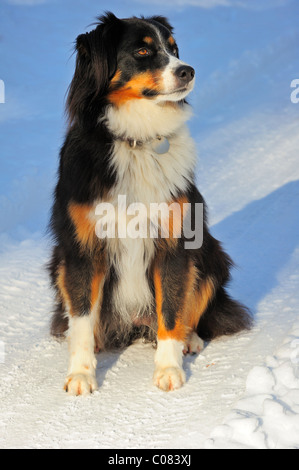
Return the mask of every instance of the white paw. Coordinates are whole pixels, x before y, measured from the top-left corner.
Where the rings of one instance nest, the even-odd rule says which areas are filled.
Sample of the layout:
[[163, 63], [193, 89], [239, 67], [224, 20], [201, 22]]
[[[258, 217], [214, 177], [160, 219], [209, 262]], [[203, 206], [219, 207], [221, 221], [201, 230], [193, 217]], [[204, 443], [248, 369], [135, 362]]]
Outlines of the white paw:
[[184, 346], [183, 352], [185, 355], [189, 353], [192, 354], [196, 354], [203, 350], [204, 346], [204, 341], [194, 332], [192, 332], [188, 338], [185, 345]]
[[97, 389], [97, 383], [95, 377], [89, 374], [71, 374], [66, 377], [64, 389], [69, 395], [87, 395], [91, 393]]
[[182, 368], [176, 367], [170, 367], [166, 368], [157, 368], [154, 374], [154, 384], [159, 388], [165, 391], [169, 391], [173, 390], [178, 389], [186, 382], [186, 377], [184, 372]]

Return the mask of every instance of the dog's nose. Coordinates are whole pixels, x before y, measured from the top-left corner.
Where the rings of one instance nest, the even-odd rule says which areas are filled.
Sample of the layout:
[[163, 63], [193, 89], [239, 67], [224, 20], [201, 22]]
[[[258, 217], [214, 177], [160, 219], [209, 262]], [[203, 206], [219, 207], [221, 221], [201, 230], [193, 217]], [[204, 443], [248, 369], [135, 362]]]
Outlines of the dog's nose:
[[195, 74], [195, 70], [190, 66], [189, 66], [184, 65], [179, 67], [175, 70], [175, 74], [179, 81], [182, 86], [186, 85], [194, 78]]

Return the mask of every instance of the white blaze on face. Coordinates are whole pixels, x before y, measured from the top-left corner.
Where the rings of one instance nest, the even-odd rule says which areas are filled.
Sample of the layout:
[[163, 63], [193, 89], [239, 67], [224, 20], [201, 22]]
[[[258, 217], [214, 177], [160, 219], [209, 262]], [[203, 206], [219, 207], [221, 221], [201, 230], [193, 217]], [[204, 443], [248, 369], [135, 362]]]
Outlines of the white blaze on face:
[[188, 66], [188, 64], [173, 56], [169, 54], [169, 62], [162, 74], [162, 98], [163, 100], [167, 99], [169, 101], [177, 101], [182, 99], [188, 95], [192, 90], [194, 86], [195, 80], [194, 78], [187, 84], [184, 87], [179, 85], [178, 80], [175, 73], [178, 68], [184, 66]]
[[158, 28], [154, 26], [153, 27], [160, 41], [160, 48], [167, 57], [169, 61], [164, 70], [162, 74], [161, 85], [161, 91], [159, 95], [154, 99], [155, 102], [172, 101], [179, 101], [184, 99], [192, 90], [194, 86], [195, 82], [195, 77], [188, 83], [187, 82], [185, 86], [180, 84], [176, 72], [177, 69], [184, 66], [189, 67], [189, 65], [176, 57], [167, 50], [165, 46], [165, 40], [162, 36]]

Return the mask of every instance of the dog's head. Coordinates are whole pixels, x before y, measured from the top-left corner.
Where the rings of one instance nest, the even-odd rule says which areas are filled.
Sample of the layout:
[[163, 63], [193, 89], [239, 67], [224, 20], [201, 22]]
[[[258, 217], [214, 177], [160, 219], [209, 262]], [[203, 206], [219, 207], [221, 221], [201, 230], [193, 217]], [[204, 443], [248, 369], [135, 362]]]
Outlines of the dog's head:
[[96, 28], [88, 33], [78, 36], [76, 43], [77, 56], [75, 74], [70, 86], [67, 104], [71, 123], [75, 120], [80, 121], [87, 119], [91, 122], [99, 117], [100, 109], [109, 104], [119, 107], [131, 100], [151, 100], [157, 103], [166, 102], [182, 102], [194, 86], [194, 69], [179, 59], [178, 47], [172, 34], [173, 29], [165, 17], [117, 19], [112, 13], [108, 13], [100, 18]]

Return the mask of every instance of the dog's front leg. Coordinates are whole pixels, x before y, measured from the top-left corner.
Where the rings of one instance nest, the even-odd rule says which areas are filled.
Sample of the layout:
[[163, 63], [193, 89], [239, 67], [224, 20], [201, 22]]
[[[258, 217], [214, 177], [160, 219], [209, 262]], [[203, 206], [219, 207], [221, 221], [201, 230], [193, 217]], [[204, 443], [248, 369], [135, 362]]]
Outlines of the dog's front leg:
[[186, 263], [184, 257], [179, 262], [178, 258], [174, 259], [168, 256], [168, 259], [164, 258], [162, 262], [157, 264], [154, 269], [154, 281], [156, 309], [158, 323], [157, 342], [157, 349], [155, 357], [155, 361], [154, 384], [163, 390], [168, 391], [180, 388], [185, 383], [186, 379], [183, 369], [183, 352], [184, 346], [189, 330], [184, 320], [184, 306], [185, 302], [184, 279], [184, 272], [186, 269]]
[[91, 393], [97, 388], [96, 375], [96, 360], [94, 352], [95, 346], [95, 340], [94, 335], [97, 325], [98, 320], [103, 276], [97, 273], [93, 272], [92, 267], [89, 262], [85, 261], [81, 258], [80, 261], [73, 259], [71, 263], [61, 265], [58, 279], [58, 286], [65, 305], [69, 323], [68, 337], [69, 351], [69, 365], [64, 387], [65, 391], [72, 395], [83, 395]]
[[96, 365], [97, 363], [94, 352], [94, 340], [93, 321], [91, 313], [89, 313], [82, 316], [73, 316], [69, 318], [69, 330], [68, 334], [69, 348], [69, 366], [64, 388], [70, 395], [85, 395], [91, 393], [97, 388], [96, 375]]

